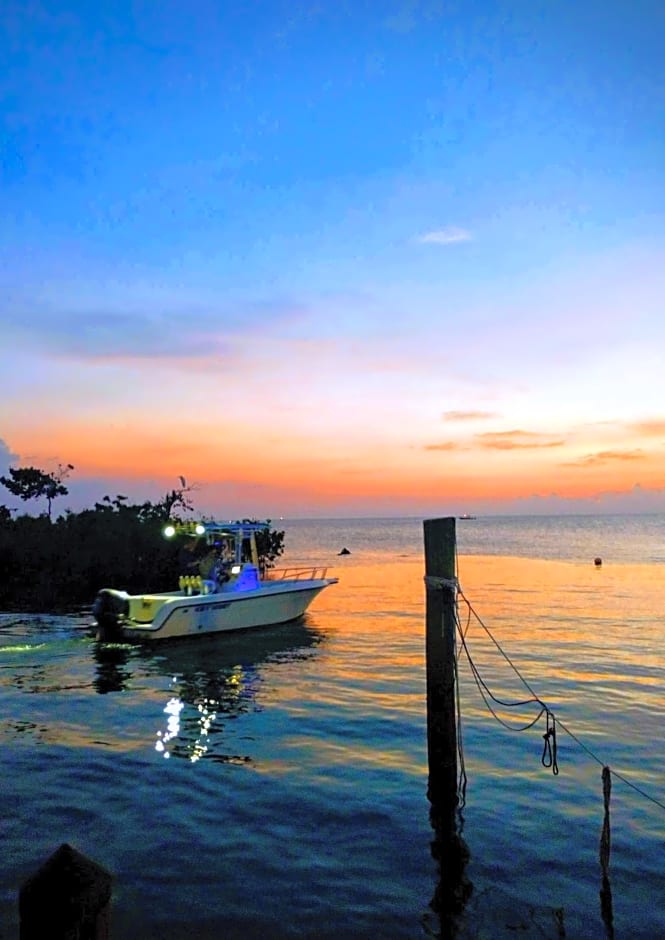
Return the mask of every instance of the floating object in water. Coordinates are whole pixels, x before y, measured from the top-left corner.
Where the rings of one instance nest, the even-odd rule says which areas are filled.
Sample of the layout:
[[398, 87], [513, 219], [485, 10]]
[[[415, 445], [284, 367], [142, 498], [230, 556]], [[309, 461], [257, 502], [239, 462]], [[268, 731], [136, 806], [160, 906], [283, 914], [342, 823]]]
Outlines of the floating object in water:
[[602, 566], [602, 558], [597, 556], [594, 560], [594, 564], [597, 568], [598, 567]]
[[351, 554], [350, 550], [347, 550], [349, 549], [345, 547], [337, 554], [340, 555], [347, 555]]

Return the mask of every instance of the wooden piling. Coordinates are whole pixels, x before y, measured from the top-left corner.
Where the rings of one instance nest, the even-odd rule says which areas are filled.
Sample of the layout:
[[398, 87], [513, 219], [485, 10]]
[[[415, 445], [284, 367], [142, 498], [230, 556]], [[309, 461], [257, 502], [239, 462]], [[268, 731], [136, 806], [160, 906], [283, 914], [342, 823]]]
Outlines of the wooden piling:
[[457, 828], [458, 784], [457, 755], [455, 638], [457, 621], [456, 536], [454, 518], [441, 518], [424, 521], [426, 604], [426, 659], [428, 759], [429, 765], [428, 797], [430, 804], [430, 817], [435, 836], [432, 846], [432, 853], [439, 863], [440, 879], [431, 903], [440, 917], [441, 937], [456, 937], [456, 923], [473, 889], [464, 871], [470, 854]]
[[427, 717], [430, 800], [448, 808], [451, 826], [454, 831], [454, 817], [457, 800], [457, 741], [455, 687], [456, 577], [456, 535], [454, 518], [429, 519], [424, 522], [426, 595], [426, 649]]
[[110, 906], [113, 877], [102, 867], [64, 842], [23, 885], [19, 893], [20, 940], [108, 940], [110, 933]]

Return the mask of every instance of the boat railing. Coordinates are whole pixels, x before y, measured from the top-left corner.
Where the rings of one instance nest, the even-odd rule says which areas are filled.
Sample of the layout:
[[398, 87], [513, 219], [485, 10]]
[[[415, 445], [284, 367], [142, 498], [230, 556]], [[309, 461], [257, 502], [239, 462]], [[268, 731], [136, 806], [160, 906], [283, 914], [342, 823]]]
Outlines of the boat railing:
[[327, 567], [317, 566], [312, 566], [308, 567], [290, 567], [267, 569], [263, 576], [263, 580], [275, 581], [288, 580], [310, 580], [323, 579], [327, 577]]

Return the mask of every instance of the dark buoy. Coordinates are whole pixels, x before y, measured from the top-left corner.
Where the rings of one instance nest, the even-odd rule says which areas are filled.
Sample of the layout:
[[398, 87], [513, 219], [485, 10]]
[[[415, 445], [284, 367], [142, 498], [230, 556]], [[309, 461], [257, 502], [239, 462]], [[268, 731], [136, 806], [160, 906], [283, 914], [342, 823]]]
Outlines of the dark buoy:
[[594, 564], [597, 568], [598, 567], [602, 566], [602, 558], [598, 557], [597, 556], [594, 560]]
[[351, 554], [350, 550], [349, 550], [345, 547], [337, 554], [340, 555], [347, 555]]

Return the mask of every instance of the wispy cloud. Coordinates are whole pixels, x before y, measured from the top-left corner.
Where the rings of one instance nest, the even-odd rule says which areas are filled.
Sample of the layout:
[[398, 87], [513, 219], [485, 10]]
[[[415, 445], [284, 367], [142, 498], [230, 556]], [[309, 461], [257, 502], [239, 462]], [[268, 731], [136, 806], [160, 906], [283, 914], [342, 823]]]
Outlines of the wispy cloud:
[[472, 240], [472, 234], [467, 230], [456, 227], [448, 227], [443, 229], [430, 231], [418, 237], [417, 241], [422, 244], [428, 244], [447, 245], [470, 241]]
[[586, 455], [578, 460], [561, 465], [563, 466], [576, 467], [595, 466], [618, 461], [622, 462], [629, 461], [635, 461], [645, 459], [647, 455], [639, 449], [628, 451], [602, 451]]
[[473, 411], [451, 410], [443, 413], [442, 418], [444, 422], [472, 421], [489, 419], [498, 417], [497, 413], [484, 411]]
[[626, 425], [629, 429], [645, 436], [655, 436], [659, 437], [665, 435], [665, 420], [651, 420], [649, 421], [636, 422]]
[[[519, 429], [500, 432], [491, 432], [475, 434], [472, 439], [472, 443], [485, 449], [502, 451], [536, 449], [546, 449], [562, 447], [566, 441], [562, 439], [555, 439], [547, 435]], [[455, 441], [447, 441], [439, 443], [430, 444], [422, 446], [425, 451], [457, 451], [470, 450], [472, 444]], [[450, 412], [445, 414], [456, 416], [448, 418], [444, 415], [444, 420], [453, 420], [476, 419], [495, 416], [489, 413], [477, 412]]]
[[484, 448], [496, 450], [533, 449], [546, 448], [555, 448], [563, 446], [566, 441], [559, 439], [553, 439], [535, 432], [520, 430], [511, 430], [503, 432], [490, 432], [476, 435], [475, 440]]
[[6, 311], [0, 329], [0, 340], [15, 341], [45, 350], [51, 355], [93, 360], [104, 359], [198, 359], [232, 355], [232, 341], [257, 331], [278, 330], [306, 315], [306, 308], [298, 304], [280, 300], [245, 300], [236, 304], [207, 302], [196, 299], [184, 299], [167, 304], [156, 297], [144, 305], [130, 297], [94, 304], [65, 300], [60, 304], [45, 302], [24, 303]]
[[444, 442], [435, 444], [424, 445], [423, 449], [426, 451], [443, 451], [447, 452], [465, 449], [463, 446], [458, 443], [453, 441]]

